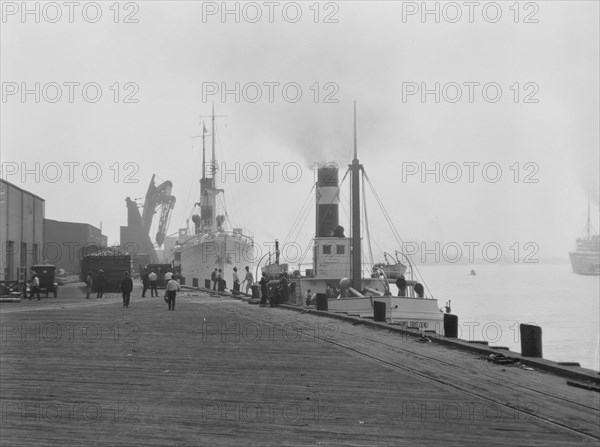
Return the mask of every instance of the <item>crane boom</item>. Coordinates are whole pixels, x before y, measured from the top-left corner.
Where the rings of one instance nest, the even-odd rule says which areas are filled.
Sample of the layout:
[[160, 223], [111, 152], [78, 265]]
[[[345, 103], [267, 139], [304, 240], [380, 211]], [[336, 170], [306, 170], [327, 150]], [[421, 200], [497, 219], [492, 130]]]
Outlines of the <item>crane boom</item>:
[[166, 181], [157, 186], [155, 183], [155, 176], [153, 173], [146, 195], [143, 208], [143, 212], [141, 220], [142, 229], [146, 233], [150, 233], [153, 217], [159, 207], [160, 209], [159, 226], [158, 231], [155, 237], [155, 241], [159, 247], [163, 244], [169, 224], [171, 213], [174, 207], [176, 199], [171, 194], [173, 185], [171, 181]]
[[174, 196], [167, 196], [160, 205], [161, 210], [160, 214], [158, 230], [156, 234], [155, 240], [158, 246], [160, 246], [163, 244], [170, 221], [172, 211], [174, 207], [176, 200]]

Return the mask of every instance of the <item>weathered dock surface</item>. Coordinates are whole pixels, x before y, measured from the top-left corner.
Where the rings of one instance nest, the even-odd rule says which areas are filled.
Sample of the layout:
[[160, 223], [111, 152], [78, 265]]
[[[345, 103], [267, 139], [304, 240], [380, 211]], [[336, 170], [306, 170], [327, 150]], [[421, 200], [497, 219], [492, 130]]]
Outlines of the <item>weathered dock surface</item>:
[[136, 289], [129, 308], [122, 308], [120, 296], [112, 293], [100, 300], [86, 299], [76, 286], [62, 287], [58, 298], [0, 304], [1, 339], [0, 344], [1, 445], [137, 445], [141, 446], [252, 445], [345, 445], [349, 446], [398, 445], [511, 445], [567, 446], [600, 444], [600, 393], [568, 386], [566, 379], [545, 373], [489, 363], [482, 356], [351, 323], [282, 309], [261, 308], [236, 300], [189, 292], [178, 297], [176, 312], [169, 312], [162, 298], [142, 298]]

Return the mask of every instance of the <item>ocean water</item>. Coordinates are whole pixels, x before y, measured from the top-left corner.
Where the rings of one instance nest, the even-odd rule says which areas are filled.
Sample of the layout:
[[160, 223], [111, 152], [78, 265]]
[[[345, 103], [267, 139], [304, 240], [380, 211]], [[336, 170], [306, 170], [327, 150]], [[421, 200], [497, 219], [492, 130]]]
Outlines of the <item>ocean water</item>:
[[[459, 316], [459, 338], [488, 341], [491, 346], [506, 346], [517, 352], [521, 352], [520, 344], [519, 323], [532, 323], [541, 326], [543, 357], [555, 361], [577, 361], [584, 367], [600, 371], [600, 277], [573, 275], [570, 264], [517, 264], [505, 265], [484, 264], [475, 266], [456, 265], [446, 266], [418, 266], [427, 285], [442, 307], [447, 300], [452, 300], [452, 313]], [[469, 275], [471, 268], [476, 270], [477, 276]]]

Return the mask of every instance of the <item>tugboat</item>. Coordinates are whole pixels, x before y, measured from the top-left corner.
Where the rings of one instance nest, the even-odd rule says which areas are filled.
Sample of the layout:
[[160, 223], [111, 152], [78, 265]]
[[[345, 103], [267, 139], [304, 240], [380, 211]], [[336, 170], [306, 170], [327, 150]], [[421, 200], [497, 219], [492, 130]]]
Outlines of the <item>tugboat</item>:
[[215, 157], [215, 118], [213, 105], [211, 118], [212, 124], [211, 134], [212, 142], [212, 153], [210, 162], [207, 171], [205, 141], [207, 130], [203, 124], [202, 138], [203, 156], [200, 196], [199, 202], [195, 204], [192, 219], [193, 225], [192, 229], [187, 228], [179, 231], [178, 240], [174, 249], [174, 262], [179, 265], [184, 284], [210, 288], [212, 272], [216, 269], [221, 269], [220, 291], [224, 290], [227, 279], [232, 278], [233, 274], [233, 268], [237, 266], [241, 272], [246, 265], [250, 265], [254, 257], [254, 243], [252, 235], [246, 230], [239, 227], [230, 228], [226, 209], [217, 209], [217, 198], [225, 192], [217, 187], [217, 172], [218, 168]]
[[600, 235], [596, 234], [591, 234], [590, 211], [590, 204], [588, 199], [588, 207], [586, 231], [584, 236], [576, 239], [576, 246], [575, 251], [569, 253], [573, 273], [589, 276], [600, 276]]
[[[338, 167], [332, 164], [322, 165], [318, 170], [316, 188], [316, 229], [313, 241], [313, 261], [311, 269], [306, 269], [303, 276], [298, 269], [290, 276], [290, 287], [297, 296], [291, 297], [296, 303], [305, 301], [301, 299], [309, 290], [316, 295], [317, 308], [367, 318], [375, 318], [374, 308], [383, 309], [381, 303], [385, 304], [385, 314], [378, 316], [389, 323], [423, 331], [433, 331], [444, 334], [444, 314], [450, 312], [450, 301], [441, 310], [436, 299], [426, 294], [424, 285], [412, 278], [415, 268], [409, 257], [405, 256], [408, 266], [400, 262], [396, 253], [395, 263], [390, 263], [388, 257], [394, 261], [389, 254], [385, 253], [386, 263], [373, 264], [372, 268], [363, 267], [361, 240], [361, 178], [370, 184], [363, 167], [358, 160], [356, 134], [356, 104], [354, 111], [354, 158], [349, 166], [351, 186], [351, 235], [347, 237], [338, 222], [340, 189], [338, 182]], [[262, 268], [263, 272], [277, 271], [277, 265], [270, 264]], [[390, 284], [398, 284], [398, 296], [392, 296]], [[386, 218], [391, 225], [390, 217], [382, 206]], [[282, 264], [282, 274], [289, 276], [284, 270], [288, 267]], [[399, 242], [398, 234], [391, 224], [393, 232]], [[270, 274], [268, 279], [275, 280], [274, 275]], [[368, 236], [368, 222], [365, 227]], [[408, 279], [404, 277], [408, 269]]]

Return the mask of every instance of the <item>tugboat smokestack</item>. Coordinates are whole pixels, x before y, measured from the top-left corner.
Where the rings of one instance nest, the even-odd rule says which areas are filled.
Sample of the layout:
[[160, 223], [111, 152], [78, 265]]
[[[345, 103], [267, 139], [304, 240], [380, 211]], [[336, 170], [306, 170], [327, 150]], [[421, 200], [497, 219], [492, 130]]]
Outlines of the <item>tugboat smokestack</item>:
[[328, 163], [321, 166], [318, 170], [316, 190], [316, 237], [327, 237], [331, 236], [338, 225], [339, 219], [339, 199], [340, 195], [338, 179], [338, 166], [334, 163]]

